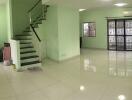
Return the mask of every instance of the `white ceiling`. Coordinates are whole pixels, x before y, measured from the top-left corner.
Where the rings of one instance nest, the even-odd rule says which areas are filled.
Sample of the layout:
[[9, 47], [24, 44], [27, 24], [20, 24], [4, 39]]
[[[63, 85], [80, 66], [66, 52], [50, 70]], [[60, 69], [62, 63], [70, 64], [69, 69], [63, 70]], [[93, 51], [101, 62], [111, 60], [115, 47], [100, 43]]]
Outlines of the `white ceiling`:
[[[123, 2], [128, 3], [128, 5], [124, 7], [132, 7], [132, 0], [45, 0], [48, 1], [49, 4], [54, 4], [63, 5], [71, 7], [78, 8], [88, 9], [102, 7], [115, 7], [114, 4], [116, 3]], [[46, 1], [44, 0], [43, 0], [44, 2]]]

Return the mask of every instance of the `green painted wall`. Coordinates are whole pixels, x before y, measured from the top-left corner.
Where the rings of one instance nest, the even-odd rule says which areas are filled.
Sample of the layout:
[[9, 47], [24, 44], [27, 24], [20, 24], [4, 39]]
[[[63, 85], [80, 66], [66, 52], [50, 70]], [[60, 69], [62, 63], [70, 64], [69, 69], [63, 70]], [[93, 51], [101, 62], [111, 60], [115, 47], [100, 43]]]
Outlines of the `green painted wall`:
[[13, 31], [12, 18], [12, 9], [11, 0], [7, 0], [6, 4], [6, 8], [7, 20], [7, 27], [8, 27], [7, 31], [8, 37], [8, 41], [10, 41], [13, 37]]
[[16, 34], [21, 34], [24, 29], [28, 26], [29, 26], [29, 16], [27, 12], [32, 6], [33, 8], [33, 5], [39, 0], [12, 0], [12, 17], [13, 29], [13, 33]]
[[[81, 26], [83, 22], [96, 22], [96, 37], [83, 37], [83, 47], [90, 48], [96, 48], [107, 49], [107, 21], [105, 17], [119, 17], [123, 16], [123, 12], [126, 11], [131, 11], [132, 9], [130, 8], [104, 8], [106, 9], [102, 8], [98, 8], [100, 9], [87, 10], [80, 13], [80, 26]], [[82, 28], [81, 29], [82, 31]]]
[[59, 30], [58, 28], [59, 36], [59, 60], [62, 60], [70, 58], [76, 56], [80, 54], [79, 39], [79, 14], [78, 9], [69, 8], [67, 7], [59, 6], [58, 9], [58, 26]]
[[8, 38], [7, 29], [8, 29], [7, 22], [7, 14], [6, 10], [7, 12], [6, 8], [6, 4], [2, 4], [1, 6], [0, 4], [0, 49], [2, 47], [4, 42], [8, 42]]
[[59, 58], [59, 49], [58, 48], [59, 46], [58, 41], [59, 43], [58, 38], [58, 10], [57, 6], [52, 6], [50, 7], [49, 7], [47, 15], [47, 19], [45, 23], [45, 27], [44, 27], [46, 30], [46, 42], [47, 48], [46, 46], [47, 51], [46, 49], [47, 53], [47, 57], [52, 58], [50, 59], [58, 60]]

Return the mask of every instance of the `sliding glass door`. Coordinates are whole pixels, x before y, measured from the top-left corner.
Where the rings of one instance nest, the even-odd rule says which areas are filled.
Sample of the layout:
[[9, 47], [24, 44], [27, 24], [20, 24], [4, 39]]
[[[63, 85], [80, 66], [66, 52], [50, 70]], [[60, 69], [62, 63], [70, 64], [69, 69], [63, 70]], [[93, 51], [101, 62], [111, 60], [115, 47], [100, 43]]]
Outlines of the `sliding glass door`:
[[132, 50], [132, 20], [126, 20], [125, 22], [125, 26], [126, 40], [126, 50]]
[[128, 19], [111, 19], [113, 20], [108, 20], [108, 50], [124, 51], [125, 50], [132, 50], [132, 20]]
[[115, 32], [116, 34], [115, 29], [115, 22], [116, 21], [112, 20], [108, 22], [108, 49], [111, 50], [116, 50], [116, 37], [115, 34], [116, 36]]
[[125, 40], [125, 35], [124, 28], [125, 30], [124, 25], [124, 20], [116, 20], [116, 36], [117, 40], [116, 38], [117, 42], [117, 46], [116, 49], [119, 50], [124, 50], [125, 48], [125, 42], [124, 44]]

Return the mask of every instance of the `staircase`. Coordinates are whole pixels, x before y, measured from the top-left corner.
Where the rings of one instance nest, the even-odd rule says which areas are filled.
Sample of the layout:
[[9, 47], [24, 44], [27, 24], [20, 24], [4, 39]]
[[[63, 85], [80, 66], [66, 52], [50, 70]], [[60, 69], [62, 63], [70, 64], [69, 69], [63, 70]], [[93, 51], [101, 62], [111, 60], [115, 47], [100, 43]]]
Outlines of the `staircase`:
[[[20, 44], [20, 67], [21, 69], [37, 67], [41, 67], [41, 60], [34, 47], [33, 44], [32, 39], [33, 41], [33, 35], [34, 33], [39, 42], [41, 42], [41, 40], [37, 34], [38, 33], [34, 30], [37, 28], [39, 28], [39, 24], [42, 24], [43, 20], [47, 20], [46, 19], [47, 8], [50, 6], [46, 5], [42, 5], [42, 1], [40, 0], [28, 11], [30, 23], [30, 25], [26, 27], [24, 31], [21, 33], [23, 34], [15, 35], [15, 40], [18, 40]], [[34, 16], [33, 12], [35, 12], [36, 14], [37, 10], [41, 11], [40, 12], [40, 13], [35, 15], [34, 17], [33, 14]]]

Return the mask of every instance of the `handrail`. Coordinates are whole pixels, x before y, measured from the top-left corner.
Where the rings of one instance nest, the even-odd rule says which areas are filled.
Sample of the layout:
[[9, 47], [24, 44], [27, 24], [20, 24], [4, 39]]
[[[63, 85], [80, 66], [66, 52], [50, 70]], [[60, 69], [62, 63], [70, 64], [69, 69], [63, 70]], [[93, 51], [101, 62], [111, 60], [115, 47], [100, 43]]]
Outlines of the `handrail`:
[[29, 10], [28, 11], [30, 23], [30, 26], [38, 40], [39, 40], [40, 43], [41, 41], [41, 40], [37, 33], [32, 25], [32, 17], [31, 16], [32, 10], [34, 10], [42, 0], [38, 0], [33, 7]]
[[33, 26], [30, 24], [31, 27], [36, 36], [39, 41], [40, 43], [41, 41], [41, 40], [38, 35]]
[[29, 11], [28, 9], [28, 13], [32, 11], [42, 0], [39, 0]]

